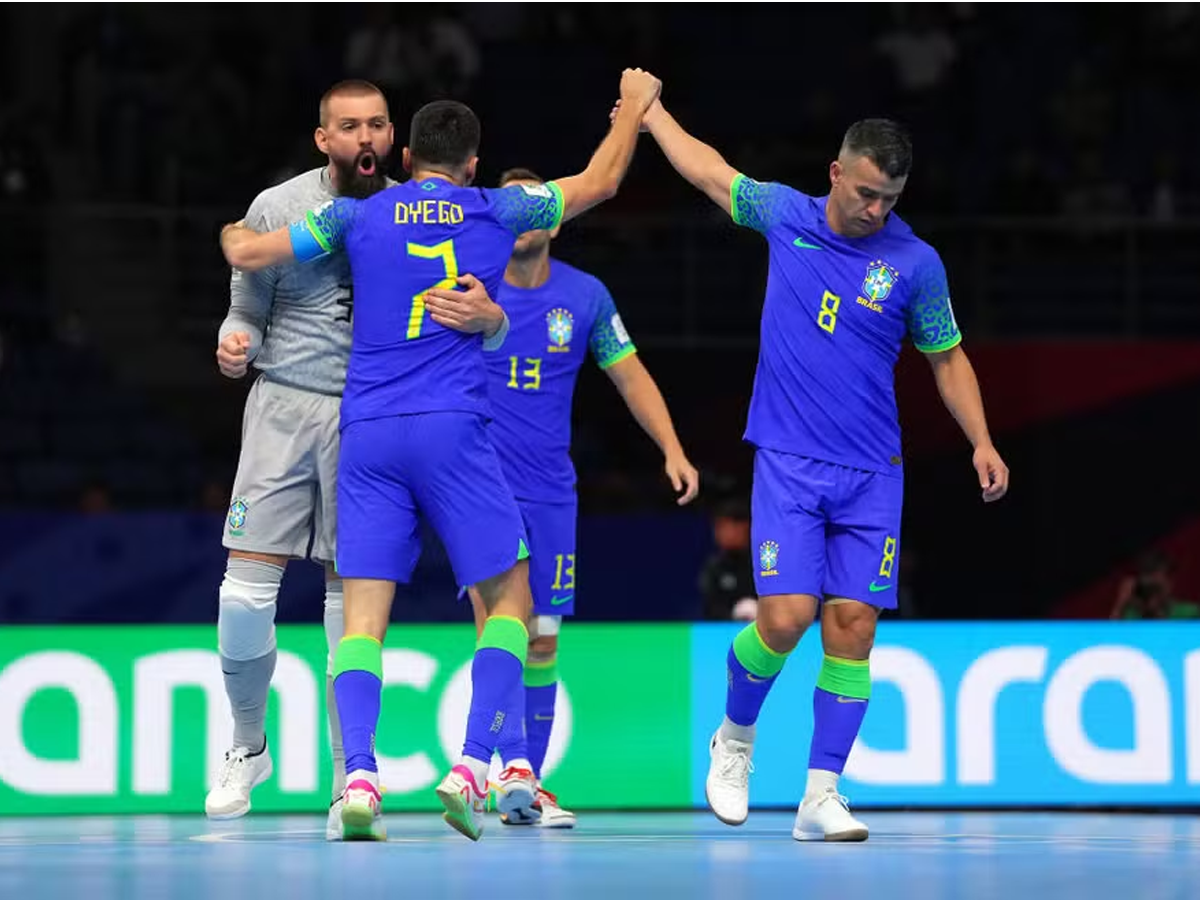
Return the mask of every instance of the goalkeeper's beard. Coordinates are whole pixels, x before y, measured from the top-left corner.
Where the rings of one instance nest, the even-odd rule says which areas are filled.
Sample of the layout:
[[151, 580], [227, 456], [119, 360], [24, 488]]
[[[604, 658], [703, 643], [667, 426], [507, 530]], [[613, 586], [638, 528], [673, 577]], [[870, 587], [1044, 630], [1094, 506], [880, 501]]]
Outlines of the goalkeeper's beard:
[[351, 162], [331, 157], [337, 176], [337, 185], [339, 195], [356, 199], [365, 199], [386, 188], [386, 177], [383, 172], [382, 160], [371, 154], [373, 165], [369, 175], [363, 173], [361, 164], [368, 154], [360, 153]]

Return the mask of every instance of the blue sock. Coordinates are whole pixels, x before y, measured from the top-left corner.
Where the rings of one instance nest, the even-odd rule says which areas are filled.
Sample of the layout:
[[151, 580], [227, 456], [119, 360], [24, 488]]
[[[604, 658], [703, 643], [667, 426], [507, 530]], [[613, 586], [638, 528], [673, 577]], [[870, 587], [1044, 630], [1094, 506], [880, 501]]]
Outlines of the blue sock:
[[553, 659], [547, 661], [529, 662], [526, 666], [524, 676], [526, 704], [525, 723], [529, 758], [535, 777], [540, 781], [553, 725], [558, 682], [557, 661]]
[[813, 698], [814, 728], [810, 751], [809, 768], [830, 772], [839, 775], [843, 772], [847, 758], [861, 727], [869, 701], [871, 683], [868, 661], [848, 660], [825, 655]]
[[750, 623], [736, 636], [727, 656], [728, 680], [726, 715], [729, 720], [738, 726], [750, 726], [756, 722], [763, 704], [788, 656], [771, 650], [762, 639], [755, 623]]
[[382, 686], [382, 648], [379, 641], [366, 635], [351, 635], [343, 638], [337, 648], [334, 664], [334, 687], [345, 752], [345, 766], [348, 774], [357, 770], [377, 772], [375, 753], [375, 734], [379, 718]]
[[523, 685], [523, 671], [528, 645], [528, 633], [524, 624], [516, 618], [505, 616], [493, 616], [488, 618], [478, 643], [472, 666], [472, 695], [463, 754], [486, 765], [490, 763], [494, 751], [498, 750], [504, 762], [527, 757], [525, 733], [525, 695]]

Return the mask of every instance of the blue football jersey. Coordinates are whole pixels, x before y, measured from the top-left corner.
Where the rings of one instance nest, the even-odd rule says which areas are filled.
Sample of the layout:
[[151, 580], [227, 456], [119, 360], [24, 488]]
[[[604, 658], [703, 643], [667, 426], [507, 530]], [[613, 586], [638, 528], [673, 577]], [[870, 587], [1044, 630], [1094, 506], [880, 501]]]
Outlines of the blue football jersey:
[[489, 396], [494, 416], [488, 431], [510, 486], [518, 499], [552, 502], [569, 500], [574, 494], [575, 472], [569, 455], [573, 391], [585, 356], [590, 352], [597, 365], [605, 369], [635, 352], [635, 347], [623, 325], [610, 293], [600, 280], [553, 258], [546, 283], [528, 290], [503, 282], [498, 298], [512, 324], [503, 351], [486, 354]]
[[337, 197], [290, 228], [296, 259], [307, 260], [344, 249], [350, 261], [354, 292], [352, 346], [341, 410], [341, 427], [361, 419], [439, 411], [463, 411], [489, 415], [481, 335], [459, 333], [435, 323], [425, 311], [424, 294], [432, 288], [454, 288], [459, 274], [471, 273], [482, 281], [491, 297], [496, 298], [515, 239], [525, 231], [556, 228], [563, 216], [562, 194], [554, 183], [493, 189], [460, 187], [437, 177], [394, 186], [363, 200]]
[[732, 215], [736, 223], [760, 232], [767, 238], [769, 249], [768, 281], [761, 322], [760, 349], [745, 438], [756, 446], [872, 471], [898, 473], [902, 465], [900, 431], [894, 391], [894, 367], [906, 335], [923, 352], [940, 352], [962, 341], [952, 310], [945, 272], [938, 254], [893, 213], [879, 232], [863, 238], [846, 238], [832, 231], [825, 218], [826, 199], [808, 196], [782, 184], [758, 182], [738, 174], [731, 187]]

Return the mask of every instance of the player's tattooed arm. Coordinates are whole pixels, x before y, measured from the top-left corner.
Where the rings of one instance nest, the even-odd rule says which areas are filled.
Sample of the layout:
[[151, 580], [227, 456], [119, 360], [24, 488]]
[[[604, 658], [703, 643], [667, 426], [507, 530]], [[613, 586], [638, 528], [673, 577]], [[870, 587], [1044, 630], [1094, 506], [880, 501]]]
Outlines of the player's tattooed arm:
[[620, 84], [621, 110], [612, 116], [612, 127], [593, 155], [584, 171], [578, 175], [556, 179], [555, 183], [562, 193], [563, 211], [562, 221], [569, 220], [615, 195], [628, 170], [637, 143], [640, 125], [645, 112], [656, 99], [661, 88], [661, 82], [654, 76], [640, 69], [625, 69]]
[[[643, 127], [650, 132], [675, 170], [687, 181], [704, 193], [727, 213], [732, 212], [731, 187], [738, 173], [715, 149], [689, 134], [667, 111], [659, 99], [648, 108], [643, 118]], [[614, 111], [614, 115], [619, 111], [620, 105]]]
[[288, 227], [265, 233], [258, 233], [245, 226], [244, 220], [223, 226], [220, 237], [221, 247], [227, 261], [232, 267], [246, 271], [255, 271], [271, 266], [295, 261], [295, 256], [291, 237]]

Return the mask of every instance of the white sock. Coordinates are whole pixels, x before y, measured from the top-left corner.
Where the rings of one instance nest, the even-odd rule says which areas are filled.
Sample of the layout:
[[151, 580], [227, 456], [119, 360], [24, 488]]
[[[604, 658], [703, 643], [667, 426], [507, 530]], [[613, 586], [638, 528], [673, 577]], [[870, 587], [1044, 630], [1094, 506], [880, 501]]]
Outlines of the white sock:
[[815, 769], [808, 770], [805, 798], [814, 797], [830, 791], [837, 792], [839, 775], [830, 771]]
[[475, 781], [476, 786], [482, 795], [487, 793], [488, 776], [490, 768], [490, 762], [484, 762], [469, 756], [463, 755], [460, 759], [459, 764], [466, 767], [471, 773]]
[[343, 794], [346, 783], [345, 754], [333, 682], [333, 664], [337, 648], [344, 634], [344, 599], [343, 582], [339, 579], [327, 580], [323, 620], [328, 650], [326, 688], [326, 704], [331, 743], [333, 770], [332, 795], [335, 800]]
[[328, 722], [330, 731], [333, 769], [332, 790], [332, 797], [334, 801], [344, 793], [346, 783], [345, 754], [336, 702], [336, 697], [333, 686], [333, 679], [330, 675], [326, 678], [326, 702]]
[[724, 740], [734, 740], [749, 743], [753, 743], [755, 739], [756, 729], [755, 723], [747, 726], [739, 725], [733, 722], [726, 716], [719, 730], [719, 736]]

